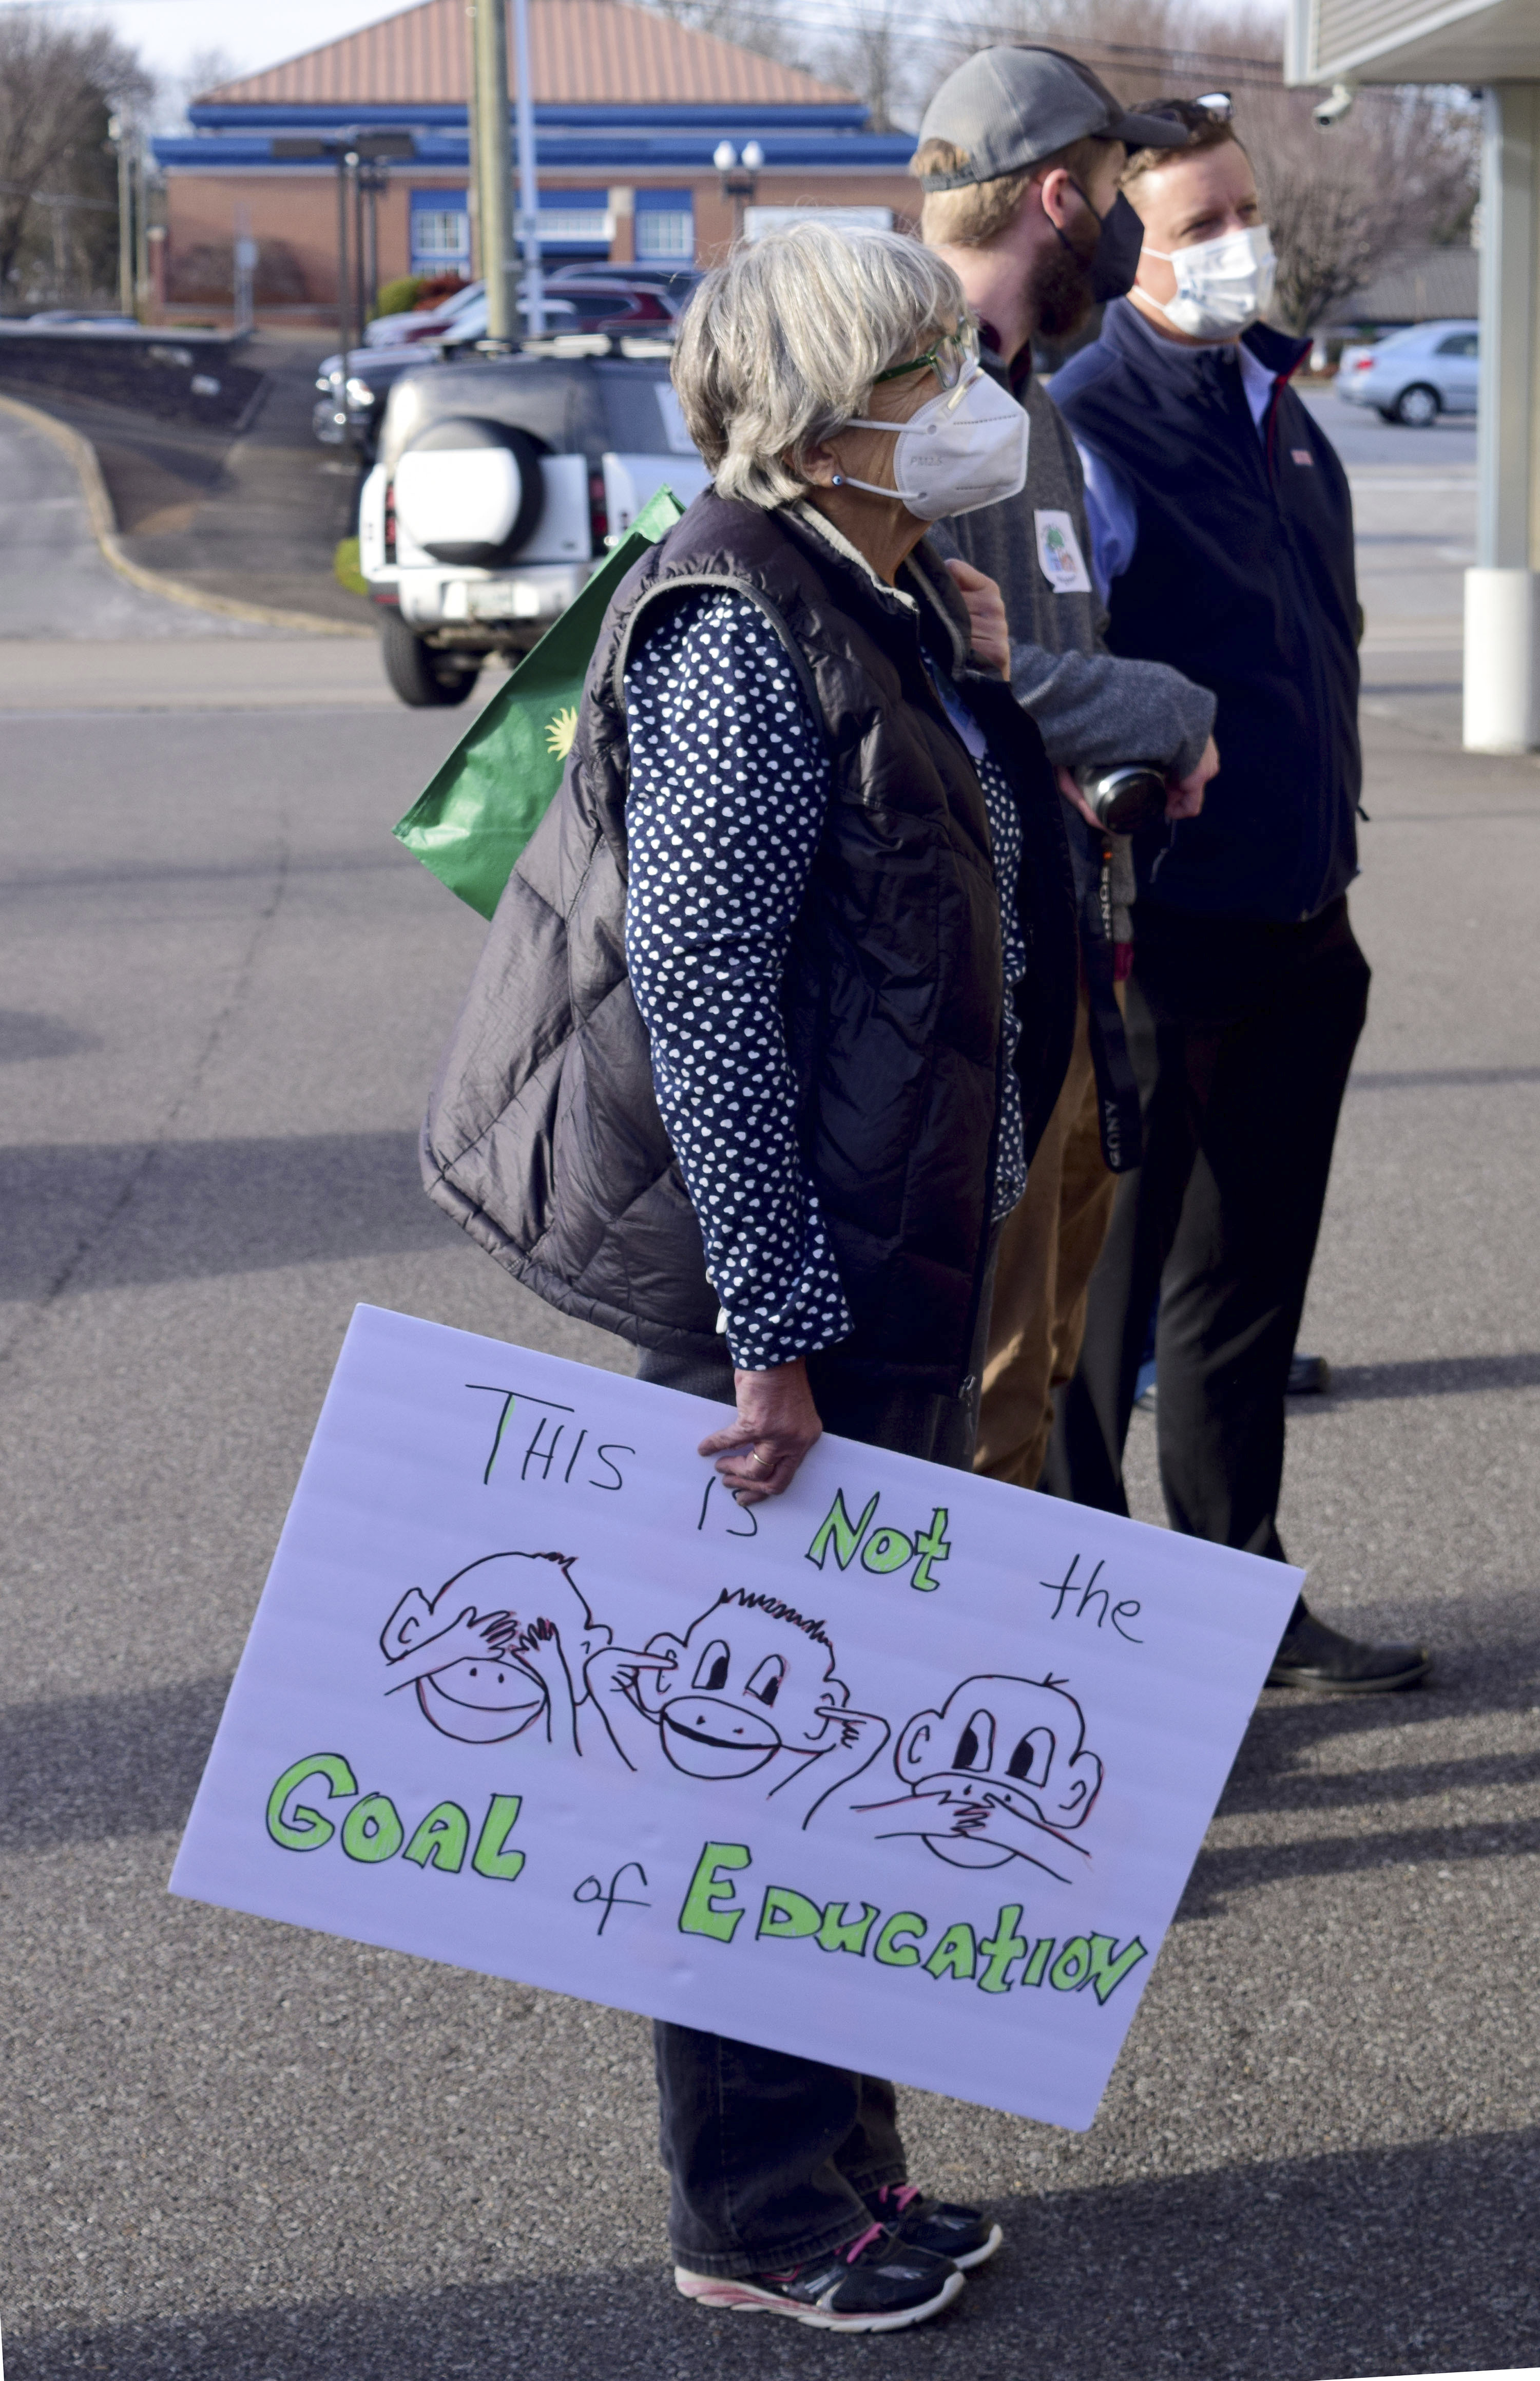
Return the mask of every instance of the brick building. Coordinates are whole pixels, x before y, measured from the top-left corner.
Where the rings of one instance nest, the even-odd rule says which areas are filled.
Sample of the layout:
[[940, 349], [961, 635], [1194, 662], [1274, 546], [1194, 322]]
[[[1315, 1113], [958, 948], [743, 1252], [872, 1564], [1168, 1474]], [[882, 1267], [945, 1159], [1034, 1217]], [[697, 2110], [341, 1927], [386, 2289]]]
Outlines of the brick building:
[[[626, 0], [531, 0], [529, 14], [542, 245], [548, 263], [644, 260], [686, 265], [709, 263], [734, 236], [734, 205], [711, 160], [719, 143], [758, 141], [765, 158], [745, 219], [750, 235], [793, 210], [858, 208], [867, 219], [907, 226], [917, 213], [917, 188], [906, 172], [913, 139], [867, 130], [867, 110], [848, 93]], [[332, 168], [273, 157], [273, 141], [331, 134], [346, 127], [410, 132], [417, 157], [393, 168], [378, 206], [380, 281], [408, 273], [473, 269], [467, 104], [470, 90], [469, 26], [462, 0], [422, 0], [377, 25], [210, 92], [188, 111], [194, 132], [154, 143], [167, 194], [163, 267], [167, 314], [227, 312], [233, 300], [233, 244], [246, 236], [257, 242], [256, 300], [259, 319], [301, 323], [329, 318], [336, 307], [335, 181]]]

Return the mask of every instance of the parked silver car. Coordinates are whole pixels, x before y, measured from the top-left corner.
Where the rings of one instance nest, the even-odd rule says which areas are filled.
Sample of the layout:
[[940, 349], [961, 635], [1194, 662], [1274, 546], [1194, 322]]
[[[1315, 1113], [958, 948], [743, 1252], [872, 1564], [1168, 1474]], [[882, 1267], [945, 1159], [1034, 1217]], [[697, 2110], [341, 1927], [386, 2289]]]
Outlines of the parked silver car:
[[1479, 367], [1478, 324], [1468, 319], [1428, 322], [1392, 333], [1373, 345], [1348, 345], [1342, 349], [1336, 386], [1339, 397], [1349, 403], [1375, 408], [1386, 421], [1421, 427], [1430, 426], [1441, 413], [1473, 413], [1477, 407]]

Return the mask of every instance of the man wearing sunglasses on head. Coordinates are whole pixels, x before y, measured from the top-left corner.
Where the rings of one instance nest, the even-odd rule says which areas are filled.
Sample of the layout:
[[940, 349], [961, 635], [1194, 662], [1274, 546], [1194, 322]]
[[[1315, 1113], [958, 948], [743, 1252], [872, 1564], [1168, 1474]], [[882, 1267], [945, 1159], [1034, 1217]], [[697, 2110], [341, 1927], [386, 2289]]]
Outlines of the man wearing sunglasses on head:
[[[1055, 397], [1082, 447], [1098, 579], [1108, 593], [1113, 650], [1174, 666], [1214, 690], [1224, 765], [1200, 816], [1134, 839], [1139, 881], [1127, 1030], [1144, 1105], [1144, 1162], [1121, 1186], [1105, 1251], [1091, 1287], [1080, 1367], [1062, 1398], [1044, 1484], [1078, 1501], [1126, 1512], [1121, 1461], [1148, 1316], [1158, 1294], [1158, 1461], [1173, 1527], [1279, 1560], [1286, 1384], [1322, 1213], [1340, 1106], [1366, 1008], [1369, 971], [1347, 919], [1359, 789], [1357, 624], [1351, 496], [1339, 458], [1288, 382], [1310, 346], [1265, 326], [1274, 263], [1252, 169], [1224, 98], [1155, 103], [1143, 113], [1187, 132], [1186, 146], [1150, 142], [1131, 155], [1122, 186], [1144, 226], [1135, 285], [1107, 311], [1099, 341], [1074, 356], [1055, 381]], [[1300, 1599], [1268, 1682], [1366, 1694], [1419, 1684], [1431, 1662], [1416, 1645], [1360, 1643], [1316, 1619]]]
[[1037, 1485], [1053, 1418], [1052, 1390], [1074, 1372], [1086, 1285], [1110, 1216], [1115, 1171], [1138, 1163], [1140, 1114], [1114, 988], [1127, 958], [1127, 907], [1134, 883], [1124, 838], [1112, 836], [1086, 806], [1073, 775], [1133, 762], [1152, 764], [1155, 800], [1175, 817], [1195, 812], [1216, 763], [1213, 695], [1164, 665], [1112, 656], [1101, 641], [1102, 610], [1091, 582], [1080, 466], [1070, 433], [1031, 369], [1032, 338], [1062, 336], [1085, 324], [1097, 301], [1131, 286], [1142, 227], [1117, 187], [1130, 149], [1186, 140], [1185, 128], [1128, 116], [1098, 79], [1072, 57], [1040, 45], [980, 52], [941, 86], [926, 115], [914, 167], [925, 189], [921, 237], [956, 271], [981, 329], [984, 369], [1025, 408], [1030, 426], [1026, 485], [1013, 498], [941, 522], [932, 540], [953, 562], [971, 604], [982, 600], [965, 567], [1000, 587], [1013, 692], [1033, 715], [1058, 775], [1076, 883], [1084, 972], [1071, 1068], [1029, 1172], [1026, 1192], [1002, 1229], [982, 1397], [976, 1469], [1017, 1485]]

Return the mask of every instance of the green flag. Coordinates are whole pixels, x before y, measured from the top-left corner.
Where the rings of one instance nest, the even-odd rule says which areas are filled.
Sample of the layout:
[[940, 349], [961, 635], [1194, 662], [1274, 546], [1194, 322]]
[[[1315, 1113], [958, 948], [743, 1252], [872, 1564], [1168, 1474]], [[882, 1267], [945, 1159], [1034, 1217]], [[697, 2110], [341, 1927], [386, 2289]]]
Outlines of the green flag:
[[665, 485], [645, 506], [618, 546], [487, 704], [394, 833], [451, 891], [490, 920], [514, 867], [554, 797], [577, 724], [582, 690], [605, 612], [616, 587], [650, 544], [660, 542], [685, 509]]

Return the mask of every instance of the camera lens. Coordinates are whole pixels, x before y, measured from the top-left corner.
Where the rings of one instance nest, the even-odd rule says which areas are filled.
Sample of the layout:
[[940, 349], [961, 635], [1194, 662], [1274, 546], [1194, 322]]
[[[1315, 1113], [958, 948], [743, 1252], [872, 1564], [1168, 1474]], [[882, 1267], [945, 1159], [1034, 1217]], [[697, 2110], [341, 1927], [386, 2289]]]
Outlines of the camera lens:
[[1150, 764], [1136, 763], [1087, 769], [1078, 773], [1078, 781], [1087, 805], [1109, 832], [1130, 836], [1147, 826], [1164, 822], [1168, 788], [1162, 773]]

